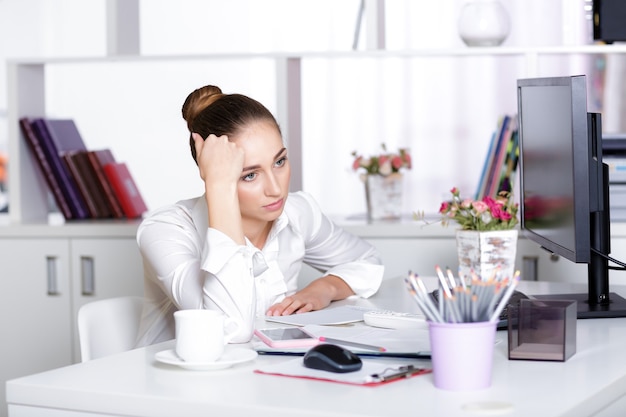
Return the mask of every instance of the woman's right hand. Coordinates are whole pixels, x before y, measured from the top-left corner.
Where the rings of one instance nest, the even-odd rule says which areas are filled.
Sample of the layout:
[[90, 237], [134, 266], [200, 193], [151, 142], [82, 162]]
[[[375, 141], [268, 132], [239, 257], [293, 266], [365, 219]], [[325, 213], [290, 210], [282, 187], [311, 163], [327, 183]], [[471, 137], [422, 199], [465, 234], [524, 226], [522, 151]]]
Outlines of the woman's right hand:
[[194, 142], [201, 179], [204, 179], [208, 212], [209, 226], [226, 234], [239, 244], [245, 244], [237, 191], [238, 182], [242, 174], [244, 159], [244, 151], [234, 143], [228, 140], [228, 136], [221, 136], [209, 135], [204, 141], [200, 135], [193, 133]]
[[244, 151], [233, 142], [229, 141], [227, 136], [218, 136], [211, 134], [205, 140], [197, 133], [192, 134], [194, 139], [198, 164], [201, 178], [203, 179], [207, 187], [216, 186], [222, 184], [234, 184], [236, 185], [242, 173], [244, 161]]

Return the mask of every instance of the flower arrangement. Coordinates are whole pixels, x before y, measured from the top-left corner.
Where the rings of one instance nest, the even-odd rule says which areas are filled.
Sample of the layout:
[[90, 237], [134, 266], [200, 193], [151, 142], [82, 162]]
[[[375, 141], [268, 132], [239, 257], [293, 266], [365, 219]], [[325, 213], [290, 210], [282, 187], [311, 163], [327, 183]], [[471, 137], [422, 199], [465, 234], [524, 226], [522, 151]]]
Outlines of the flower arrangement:
[[455, 187], [451, 189], [452, 196], [452, 200], [443, 202], [438, 212], [443, 215], [442, 221], [444, 225], [450, 220], [454, 220], [460, 225], [463, 230], [488, 231], [513, 229], [518, 224], [517, 214], [518, 208], [518, 204], [511, 201], [511, 194], [506, 191], [501, 191], [496, 198], [489, 197], [485, 197], [481, 200], [465, 199], [461, 199], [459, 190]]
[[366, 157], [359, 155], [356, 151], [352, 152], [352, 156], [355, 158], [352, 165], [353, 170], [356, 171], [360, 169], [364, 169], [367, 175], [376, 175], [387, 176], [393, 173], [399, 172], [402, 168], [411, 169], [411, 157], [407, 149], [400, 148], [397, 153], [388, 152], [384, 143], [381, 145], [383, 152], [374, 156]]

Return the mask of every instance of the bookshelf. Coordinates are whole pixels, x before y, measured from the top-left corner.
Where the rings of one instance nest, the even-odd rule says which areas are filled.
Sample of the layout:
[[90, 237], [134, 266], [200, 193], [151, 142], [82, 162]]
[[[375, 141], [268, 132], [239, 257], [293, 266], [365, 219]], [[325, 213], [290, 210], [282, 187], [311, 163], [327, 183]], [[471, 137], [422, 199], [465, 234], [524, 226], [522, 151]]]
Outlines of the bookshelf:
[[[48, 216], [48, 190], [23, 142], [19, 130], [18, 121], [21, 116], [46, 116], [46, 69], [56, 65], [133, 63], [144, 64], [174, 64], [178, 63], [222, 61], [234, 62], [259, 60], [273, 62], [275, 70], [277, 116], [281, 123], [294, 166], [292, 184], [293, 189], [302, 189], [302, 89], [303, 83], [302, 64], [308, 60], [349, 60], [370, 59], [381, 60], [423, 58], [460, 58], [476, 56], [491, 57], [515, 57], [521, 60], [523, 67], [520, 71], [527, 77], [542, 76], [541, 58], [555, 56], [565, 58], [597, 54], [626, 54], [626, 45], [605, 45], [566, 46], [533, 48], [515, 47], [439, 49], [385, 51], [381, 50], [333, 52], [281, 53], [182, 55], [178, 56], [154, 56], [122, 55], [105, 57], [83, 58], [26, 59], [8, 62], [8, 98], [9, 154], [11, 158], [9, 185], [11, 204], [9, 212], [10, 222], [16, 224], [45, 221]], [[115, 149], [115, 142], [110, 146]]]

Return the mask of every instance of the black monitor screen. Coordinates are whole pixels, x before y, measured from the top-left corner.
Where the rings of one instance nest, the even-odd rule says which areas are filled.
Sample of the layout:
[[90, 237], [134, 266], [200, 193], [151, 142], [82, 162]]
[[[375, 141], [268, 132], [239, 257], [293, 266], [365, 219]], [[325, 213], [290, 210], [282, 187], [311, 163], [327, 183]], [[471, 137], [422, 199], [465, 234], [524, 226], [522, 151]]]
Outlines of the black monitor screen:
[[[575, 262], [589, 262], [589, 215], [590, 211], [589, 168], [586, 97], [583, 79], [565, 77], [544, 79], [520, 80], [519, 91], [520, 130], [522, 137], [522, 206], [520, 211], [522, 218], [522, 226], [531, 236], [548, 249]], [[582, 90], [577, 89], [577, 81], [583, 81]]]
[[[626, 317], [626, 300], [614, 293], [609, 293], [608, 264], [610, 249], [610, 223], [609, 218], [608, 167], [602, 161], [601, 115], [587, 112], [586, 77], [581, 76], [526, 79], [517, 81], [520, 152], [521, 227], [525, 236], [534, 241], [550, 252], [575, 262], [587, 264], [588, 276], [588, 293], [532, 295], [537, 298], [551, 298], [577, 300], [578, 318]], [[567, 281], [572, 277], [542, 277], [539, 269], [538, 274], [540, 279]]]

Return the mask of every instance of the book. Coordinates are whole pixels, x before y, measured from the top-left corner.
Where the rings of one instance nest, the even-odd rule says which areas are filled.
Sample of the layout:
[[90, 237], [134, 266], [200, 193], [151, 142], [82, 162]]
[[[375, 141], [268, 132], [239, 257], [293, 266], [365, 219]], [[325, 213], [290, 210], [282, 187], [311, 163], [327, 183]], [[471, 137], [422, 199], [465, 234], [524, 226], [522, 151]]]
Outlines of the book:
[[38, 137], [33, 130], [29, 118], [24, 117], [19, 120], [20, 127], [27, 144], [39, 167], [49, 189], [59, 210], [65, 219], [71, 220], [74, 216], [67, 201], [60, 184], [47, 157], [46, 157]]
[[75, 123], [72, 119], [62, 119], [42, 118], [43, 122], [47, 129], [56, 147], [58, 153], [61, 155], [66, 152], [77, 151], [85, 151], [87, 148]]
[[118, 199], [127, 218], [134, 218], [141, 217], [147, 208], [143, 199], [126, 164], [116, 162], [107, 164], [103, 167], [106, 176], [110, 183]]
[[56, 131], [48, 129], [50, 125], [46, 119], [42, 118], [36, 118], [31, 121], [31, 127], [38, 139], [44, 154], [59, 185], [72, 213], [72, 219], [84, 219], [89, 217], [89, 213], [83, 198], [79, 191], [74, 179], [62, 158], [57, 145], [65, 150], [74, 145], [65, 144], [63, 136], [56, 136]]
[[514, 129], [515, 119], [507, 115], [506, 125], [501, 128], [503, 129], [500, 141], [500, 148], [495, 160], [490, 180], [490, 188], [487, 195], [491, 197], [495, 198], [500, 190], [499, 188], [503, 170], [505, 170], [506, 160], [508, 155], [512, 149], [512, 145], [511, 141], [512, 135]]
[[493, 197], [501, 191], [513, 192], [513, 184], [514, 186], [513, 178], [516, 170], [519, 157], [519, 138], [516, 118], [511, 122], [510, 131], [510, 137], [507, 144], [506, 153], [505, 157], [501, 164], [500, 171], [497, 180], [497, 187], [494, 192]]
[[72, 151], [64, 153], [63, 157], [76, 181], [79, 189], [87, 205], [92, 218], [110, 218], [112, 214], [104, 193], [100, 186], [95, 172], [88, 158], [88, 151], [78, 150], [80, 151]]
[[502, 146], [503, 137], [510, 118], [508, 115], [503, 115], [498, 120], [497, 127], [492, 136], [491, 141], [479, 182], [480, 185], [476, 193], [476, 199], [480, 200], [489, 194], [492, 187], [492, 183], [497, 159], [500, 154]]
[[509, 126], [511, 122], [510, 116], [505, 115], [501, 118], [501, 122], [498, 127], [498, 137], [495, 151], [490, 162], [490, 167], [486, 181], [486, 186], [484, 192], [483, 197], [488, 196], [492, 197], [496, 194], [495, 190], [497, 186], [497, 181], [499, 177], [500, 169], [506, 153], [506, 149], [510, 131]]
[[88, 151], [87, 154], [88, 160], [92, 167], [101, 191], [106, 199], [113, 218], [123, 218], [125, 215], [120, 203], [104, 171], [103, 167], [107, 164], [116, 162], [111, 150], [107, 149]]
[[515, 116], [504, 115], [499, 118], [497, 127], [492, 136], [479, 181], [479, 185], [475, 194], [475, 199], [480, 200], [487, 196], [495, 198], [500, 191], [513, 191], [513, 180], [515, 177], [519, 155], [519, 150], [517, 120]]
[[484, 161], [479, 180], [479, 183], [475, 193], [475, 200], [479, 200], [483, 198], [485, 183], [487, 176], [492, 155], [495, 150], [495, 143], [497, 139], [497, 135], [496, 132], [493, 132], [490, 140], [489, 145], [486, 156]]

